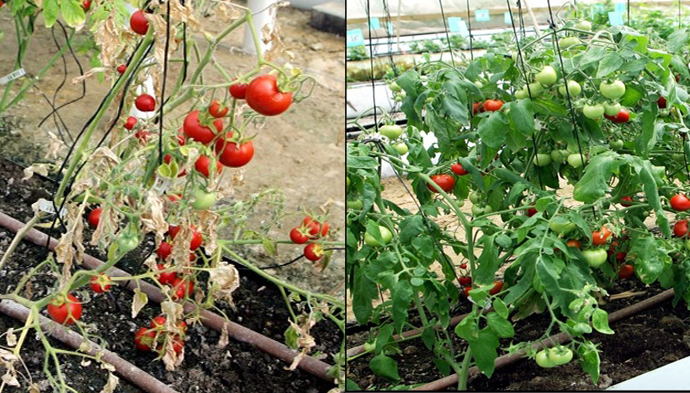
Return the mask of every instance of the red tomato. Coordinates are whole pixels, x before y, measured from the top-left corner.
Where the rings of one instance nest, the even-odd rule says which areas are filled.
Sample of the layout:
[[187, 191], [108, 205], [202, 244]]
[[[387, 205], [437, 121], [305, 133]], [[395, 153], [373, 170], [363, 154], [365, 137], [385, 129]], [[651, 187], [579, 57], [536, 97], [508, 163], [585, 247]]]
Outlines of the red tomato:
[[627, 207], [631, 206], [633, 205], [629, 202], [633, 202], [633, 200], [631, 196], [623, 196], [625, 197], [621, 197], [621, 205]]
[[460, 266], [461, 269], [466, 269], [467, 267], [466, 263], [462, 263]]
[[138, 121], [136, 117], [130, 116], [126, 121], [124, 127], [125, 128], [128, 130], [132, 130], [134, 128]]
[[459, 277], [459, 281], [460, 285], [464, 286], [468, 286], [471, 285], [472, 281], [471, 277], [465, 276], [461, 276], [463, 277]]
[[[445, 174], [435, 175], [431, 176], [431, 180], [435, 182], [443, 191], [448, 192], [454, 188], [455, 184], [455, 179], [453, 176]], [[427, 187], [434, 193], [439, 192], [431, 184], [427, 184]]]
[[171, 239], [174, 239], [177, 234], [181, 229], [179, 226], [173, 225], [169, 225], [168, 232], [169, 236], [170, 234]]
[[667, 106], [667, 102], [665, 98], [663, 97], [659, 97], [659, 98], [657, 101], [658, 107], [662, 109], [665, 109]]
[[137, 109], [143, 112], [150, 112], [155, 110], [156, 101], [154, 97], [148, 94], [144, 93], [140, 95], [135, 99], [135, 105]]
[[177, 138], [176, 137], [178, 145], [183, 146], [186, 144], [186, 139], [184, 134], [184, 130], [181, 128], [178, 133]]
[[467, 286], [463, 288], [464, 296], [468, 298], [470, 297], [469, 292], [474, 288], [471, 286]]
[[600, 231], [593, 231], [592, 234], [592, 241], [593, 245], [601, 245], [605, 244], [611, 233], [605, 225], [603, 225]]
[[472, 109], [473, 114], [477, 115], [476, 114], [484, 112], [485, 110], [482, 102], [476, 102], [478, 103], [474, 103]]
[[182, 194], [178, 194], [180, 193], [176, 194], [172, 194], [168, 195], [168, 197], [171, 202], [176, 202], [180, 200], [182, 196]]
[[630, 113], [625, 109], [621, 109], [617, 115], [616, 116], [614, 121], [617, 123], [625, 123], [629, 121], [630, 117]]
[[135, 134], [135, 136], [140, 142], [145, 143], [146, 143], [150, 134], [148, 131], [144, 130], [138, 130]]
[[172, 283], [173, 290], [172, 299], [177, 300], [182, 299], [192, 294], [194, 286], [193, 282], [187, 279], [176, 278]]
[[117, 67], [117, 72], [122, 75], [123, 74], [124, 74], [127, 69], [127, 65], [126, 64], [122, 64]]
[[136, 331], [134, 341], [135, 341], [135, 345], [138, 350], [145, 351], [151, 351], [154, 345], [155, 335], [155, 331], [149, 329], [145, 327], [141, 327]]
[[91, 6], [91, 0], [84, 0], [82, 4], [82, 7], [85, 12], [89, 11], [89, 10]]
[[566, 242], [567, 247], [572, 247], [576, 248], [581, 249], [581, 245], [579, 241], [577, 240], [570, 240]]
[[686, 218], [675, 223], [673, 230], [675, 236], [678, 237], [684, 237], [687, 235], [688, 231], [688, 221]]
[[238, 146], [235, 142], [230, 142], [224, 139], [219, 139], [216, 143], [216, 152], [219, 156], [220, 163], [228, 167], [238, 168], [243, 166], [250, 162], [254, 154], [254, 147], [252, 141], [247, 141]]
[[237, 99], [245, 99], [247, 90], [248, 84], [234, 84], [229, 87], [229, 91], [232, 96]]
[[457, 175], [462, 176], [468, 174], [468, 173], [463, 167], [460, 163], [453, 163], [451, 167], [451, 171]]
[[93, 291], [97, 293], [101, 293], [110, 291], [111, 286], [111, 282], [110, 278], [106, 275], [101, 273], [97, 276], [92, 276], [90, 280], [90, 286]]
[[215, 118], [220, 118], [225, 117], [228, 113], [230, 108], [222, 106], [218, 100], [214, 100], [210, 105], [208, 109], [209, 113], [210, 114]]
[[528, 217], [531, 217], [538, 212], [537, 211], [535, 208], [531, 207], [529, 208], [528, 208], [526, 212]]
[[217, 119], [212, 123], [217, 132], [214, 132], [208, 127], [202, 124], [199, 118], [199, 110], [194, 110], [188, 114], [183, 123], [184, 134], [188, 137], [204, 144], [210, 143], [216, 136], [216, 134], [222, 132], [223, 128], [223, 124], [221, 119]]
[[494, 285], [490, 291], [489, 293], [490, 295], [494, 295], [500, 292], [501, 292], [502, 289], [504, 285], [505, 284], [501, 281], [495, 281]]
[[60, 324], [69, 325], [80, 319], [82, 314], [82, 306], [78, 298], [69, 293], [66, 299], [57, 299], [47, 305], [47, 311], [51, 319]]
[[164, 316], [158, 316], [154, 318], [153, 318], [150, 324], [150, 328], [156, 328], [160, 326], [164, 326], [166, 322], [166, 317]]
[[103, 208], [96, 208], [89, 213], [88, 217], [88, 221], [90, 225], [94, 228], [98, 227], [100, 221], [100, 217], [102, 213]]
[[290, 238], [293, 243], [298, 244], [306, 244], [309, 239], [309, 237], [302, 233], [299, 229], [300, 228], [294, 227], [290, 232]]
[[[205, 177], [208, 178], [210, 177], [209, 165], [211, 161], [209, 157], [205, 155], [200, 155], [195, 164], [195, 169]], [[221, 163], [217, 161], [216, 164], [216, 174], [218, 174], [222, 171], [222, 167]]]
[[680, 82], [680, 74], [675, 74], [675, 76], [676, 82]]
[[676, 194], [671, 198], [670, 203], [672, 208], [677, 211], [684, 211], [690, 209], [690, 199], [689, 199], [684, 195], [680, 194]]
[[145, 35], [148, 31], [149, 27], [149, 23], [144, 14], [141, 10], [137, 10], [131, 15], [130, 20], [130, 26], [132, 30], [136, 33], [140, 35]]
[[248, 105], [257, 112], [266, 116], [272, 116], [280, 114], [288, 109], [292, 102], [292, 92], [281, 92], [277, 85], [277, 78], [273, 75], [261, 75], [252, 80], [246, 90], [246, 100]]
[[162, 242], [158, 248], [157, 251], [157, 255], [164, 261], [165, 261], [172, 251], [172, 247], [170, 243], [166, 242]]
[[623, 252], [617, 252], [615, 256], [616, 261], [620, 263], [624, 261], [627, 255], [627, 253]]
[[321, 232], [321, 236], [327, 236], [329, 229], [329, 224], [325, 221], [321, 224], [316, 220], [311, 217], [305, 217], [302, 223], [304, 228], [309, 228], [309, 234], [312, 236], [317, 236], [320, 230]]
[[174, 336], [172, 340], [173, 340], [172, 345], [173, 345], [173, 349], [177, 354], [181, 353], [184, 347], [184, 342], [180, 337], [176, 336]]
[[304, 256], [309, 260], [314, 261], [318, 261], [323, 256], [324, 252], [322, 246], [319, 244], [311, 243], [313, 244], [308, 244], [304, 249]]
[[[172, 284], [175, 279], [177, 279], [177, 274], [174, 272], [163, 272], [158, 275], [158, 280], [161, 284], [166, 285]], [[157, 264], [157, 269], [160, 271], [165, 270], [165, 265], [163, 264]]]
[[483, 106], [485, 111], [489, 111], [492, 112], [500, 110], [504, 103], [500, 100], [491, 100], [491, 99], [485, 101]]
[[190, 243], [190, 250], [193, 251], [200, 247], [202, 243], [203, 239], [202, 234], [194, 229], [192, 235], [192, 239]]
[[627, 279], [633, 276], [634, 272], [634, 266], [630, 264], [625, 264], [627, 265], [622, 265], [619, 270], [618, 275], [620, 279]]

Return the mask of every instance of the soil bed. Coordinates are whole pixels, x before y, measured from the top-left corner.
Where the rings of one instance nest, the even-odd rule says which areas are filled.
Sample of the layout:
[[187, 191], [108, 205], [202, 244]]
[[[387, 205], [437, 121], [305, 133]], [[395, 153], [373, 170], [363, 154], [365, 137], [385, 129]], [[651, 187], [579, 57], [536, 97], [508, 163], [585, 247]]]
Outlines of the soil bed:
[[[223, 349], [216, 346], [221, 334], [198, 323], [190, 327], [185, 347], [185, 360], [177, 371], [166, 371], [162, 361], [154, 361], [155, 354], [136, 351], [133, 344], [134, 331], [139, 326], [146, 326], [161, 310], [156, 304], [149, 303], [135, 319], [131, 320], [132, 293], [115, 286], [111, 296], [95, 295], [86, 290], [76, 292], [85, 303], [82, 320], [93, 327], [90, 333], [108, 340], [108, 348], [180, 392], [326, 392], [335, 386], [300, 370], [286, 371], [287, 364], [249, 345], [232, 340]], [[235, 309], [226, 304], [217, 305], [232, 320], [280, 342], [284, 342], [283, 333], [288, 326], [289, 312], [279, 291], [275, 286], [249, 271], [238, 267], [242, 276], [240, 288], [234, 293]], [[48, 198], [53, 186], [51, 182], [36, 176], [28, 181], [20, 181], [23, 175], [20, 167], [0, 158], [0, 210], [17, 219], [26, 222], [32, 215], [30, 205], [40, 198]], [[0, 273], [0, 294], [11, 290], [24, 272], [45, 258], [45, 249], [23, 242], [15, 251], [8, 264]], [[82, 358], [62, 356], [62, 371], [72, 387], [81, 392], [99, 391], [106, 382], [107, 374], [95, 364], [85, 367], [80, 364]], [[311, 331], [318, 344], [311, 354], [331, 364], [333, 360], [330, 355], [338, 352], [341, 334], [336, 325], [330, 321], [321, 321]], [[44, 352], [42, 344], [30, 334], [22, 349], [21, 355], [34, 381], [41, 386], [41, 391], [49, 390], [47, 381], [42, 371]], [[132, 273], [154, 246], [150, 239], [120, 262], [117, 267]], [[33, 299], [43, 296], [55, 283], [54, 277], [39, 273], [31, 283]], [[0, 314], [0, 333], [11, 327], [18, 328], [22, 325], [15, 320]], [[0, 250], [6, 250], [15, 234], [0, 228]], [[140, 392], [141, 390], [121, 380], [117, 392]], [[87, 254], [104, 259], [104, 255], [93, 247], [86, 247]], [[25, 386], [21, 389], [9, 388], [8, 392], [27, 391]], [[59, 238], [57, 231], [41, 230]], [[57, 341], [51, 340], [52, 344], [63, 348]]]
[[[599, 345], [601, 362], [601, 374], [598, 385], [594, 384], [576, 361], [554, 369], [542, 369], [533, 361], [525, 359], [497, 370], [490, 380], [482, 374], [468, 381], [468, 390], [477, 391], [519, 390], [526, 391], [601, 390], [690, 355], [690, 330], [685, 322], [690, 314], [682, 302], [674, 308], [671, 301], [666, 301], [659, 306], [613, 324], [614, 336], [595, 333], [588, 335], [592, 342]], [[429, 382], [444, 377], [433, 364], [434, 354], [428, 350], [420, 338], [400, 343], [401, 354], [393, 356], [398, 363], [399, 373], [402, 379], [399, 384], [409, 385]], [[636, 292], [646, 291], [641, 295], [614, 300], [602, 307], [609, 312], [618, 310], [664, 291], [658, 285], [646, 286], [635, 278], [617, 283], [609, 293], [613, 294], [628, 291]], [[373, 386], [383, 390], [395, 386], [384, 379], [375, 376], [367, 366], [373, 355], [369, 354], [349, 363], [347, 377], [358, 383], [362, 389]], [[551, 317], [547, 313], [532, 316], [515, 324], [515, 336], [512, 341], [516, 343], [538, 339], [548, 326]], [[365, 342], [369, 334], [365, 331], [348, 338], [348, 348]], [[464, 348], [465, 344], [453, 334], [455, 349]], [[501, 347], [510, 345], [510, 340], [501, 340]], [[463, 314], [464, 309], [451, 315]], [[450, 391], [456, 390], [454, 386], [446, 389]]]

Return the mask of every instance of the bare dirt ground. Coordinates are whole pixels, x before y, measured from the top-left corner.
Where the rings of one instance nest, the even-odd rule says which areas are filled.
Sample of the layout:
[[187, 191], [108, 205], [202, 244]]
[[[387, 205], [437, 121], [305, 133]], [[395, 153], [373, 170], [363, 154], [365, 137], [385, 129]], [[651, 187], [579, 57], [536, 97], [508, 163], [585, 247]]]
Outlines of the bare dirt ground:
[[[342, 138], [345, 120], [343, 106], [345, 94], [345, 50], [344, 37], [318, 31], [309, 26], [309, 13], [288, 7], [278, 10], [279, 26], [286, 49], [295, 55], [293, 65], [316, 78], [318, 83], [311, 97], [280, 116], [269, 118], [254, 140], [255, 156], [244, 172], [244, 184], [236, 190], [235, 198], [240, 199], [268, 188], [284, 189], [288, 211], [298, 211], [302, 208], [317, 210], [323, 205], [329, 210], [330, 221], [337, 230], [335, 239], [344, 240], [344, 180], [345, 152]], [[4, 120], [14, 125], [10, 132], [0, 132], [0, 155], [27, 165], [37, 161], [45, 161], [49, 130], [56, 133], [56, 126], [50, 119], [39, 129], [38, 122], [51, 111], [42, 94], [50, 97], [63, 79], [63, 65], [60, 59], [21, 102], [4, 114]], [[300, 262], [279, 270], [275, 274], [312, 290], [342, 292], [342, 287], [333, 283], [344, 283], [344, 254], [337, 251], [329, 268], [323, 273], [315, 273], [309, 263]], [[87, 79], [86, 98], [61, 110], [60, 115], [73, 135], [77, 134], [110, 87], [111, 73], [102, 84], [96, 77]], [[250, 68], [254, 58], [241, 52], [243, 29], [231, 33], [220, 45], [215, 57], [233, 77]], [[40, 18], [24, 66], [29, 75], [35, 75], [58, 50], [49, 31], [42, 26]], [[7, 7], [0, 11], [0, 28], [4, 33], [0, 48], [0, 76], [10, 73], [16, 50], [13, 21]], [[67, 81], [56, 102], [60, 104], [80, 96], [81, 84], [73, 85], [70, 80], [80, 74], [75, 63], [68, 55], [66, 59]], [[255, 259], [267, 266], [287, 261], [301, 254], [302, 247], [280, 246], [278, 259], [270, 257], [257, 247]], [[301, 220], [302, 214], [282, 219], [282, 228], [274, 233], [275, 237], [285, 239], [289, 230]], [[206, 84], [224, 83], [224, 79], [213, 69], [203, 78]], [[210, 32], [218, 31], [225, 26], [221, 22], [205, 24]], [[90, 68], [87, 56], [81, 52], [78, 56], [86, 71]], [[170, 122], [181, 122], [179, 115], [187, 108], [180, 108], [181, 112], [172, 114]], [[179, 69], [172, 67], [168, 80], [173, 83]], [[78, 33], [74, 43], [83, 42], [86, 32]], [[61, 45], [65, 42], [56, 28], [57, 38]]]

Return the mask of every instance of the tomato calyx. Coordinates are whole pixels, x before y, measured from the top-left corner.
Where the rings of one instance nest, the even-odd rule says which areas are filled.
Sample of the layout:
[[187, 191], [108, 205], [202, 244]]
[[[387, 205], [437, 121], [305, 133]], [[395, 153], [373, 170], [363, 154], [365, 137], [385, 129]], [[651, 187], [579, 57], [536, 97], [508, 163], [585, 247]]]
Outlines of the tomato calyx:
[[103, 273], [96, 275], [91, 277], [90, 282], [90, 287], [94, 292], [99, 293], [108, 292], [111, 288], [112, 281], [110, 277]]

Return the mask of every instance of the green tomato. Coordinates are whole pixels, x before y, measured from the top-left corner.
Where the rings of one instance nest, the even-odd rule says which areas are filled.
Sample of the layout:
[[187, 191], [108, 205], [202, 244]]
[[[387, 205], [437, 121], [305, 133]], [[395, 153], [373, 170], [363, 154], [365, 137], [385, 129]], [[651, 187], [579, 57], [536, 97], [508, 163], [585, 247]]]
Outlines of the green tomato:
[[554, 84], [557, 80], [557, 73], [553, 67], [546, 65], [535, 77], [536, 81], [545, 86], [550, 86]]
[[613, 140], [609, 142], [609, 146], [614, 149], [617, 150], [619, 150], [623, 148], [624, 147], [624, 143], [622, 140], [618, 139], [617, 140]]
[[[383, 241], [383, 245], [388, 244], [392, 238], [392, 234], [390, 230], [383, 226], [379, 226], [379, 230], [381, 234]], [[366, 244], [371, 247], [380, 247], [382, 246], [373, 236], [366, 232], [364, 239]]]
[[553, 162], [562, 163], [564, 162], [567, 156], [567, 152], [565, 155], [563, 152], [563, 150], [555, 149], [550, 152], [550, 156]]
[[686, 240], [684, 244], [686, 249], [689, 251], [690, 251], [690, 239], [689, 239], [687, 240]]
[[624, 83], [620, 80], [616, 80], [609, 84], [602, 81], [599, 86], [600, 92], [603, 96], [609, 99], [613, 100], [617, 100], [625, 94], [626, 88]]
[[572, 360], [573, 356], [573, 352], [569, 348], [562, 346], [557, 346], [550, 349], [548, 353], [548, 359], [556, 366], [564, 365], [568, 363]]
[[532, 98], [536, 98], [540, 96], [543, 92], [544, 90], [543, 86], [539, 83], [534, 82], [529, 84], [529, 92], [526, 88], [525, 90], [529, 98], [529, 93], [531, 93]]
[[348, 175], [346, 178], [346, 188], [350, 188], [349, 187], [351, 183], [351, 181]]
[[568, 155], [567, 160], [568, 164], [574, 168], [578, 168], [582, 167], [585, 161], [584, 157], [578, 153], [576, 153]]
[[388, 85], [388, 86], [391, 91], [395, 92], [399, 92], [402, 90], [400, 86], [394, 81]]
[[476, 82], [473, 82], [475, 86], [476, 86], [480, 89], [484, 86], [482, 82], [478, 81], [474, 81]]
[[138, 247], [139, 243], [138, 235], [127, 233], [122, 233], [117, 240], [117, 245], [120, 252], [125, 253], [133, 250]]
[[516, 62], [517, 64], [518, 58], [518, 54], [517, 52], [513, 52], [511, 55], [511, 57], [515, 64]]
[[[569, 93], [571, 97], [576, 97], [580, 95], [582, 90], [581, 86], [578, 82], [573, 80], [569, 80], [567, 84]], [[567, 96], [565, 85], [558, 87], [558, 92], [563, 96]]]
[[489, 214], [493, 212], [493, 211], [492, 207], [487, 205], [483, 210], [483, 214]]
[[601, 266], [607, 259], [607, 251], [603, 248], [597, 248], [599, 249], [583, 250], [582, 253], [586, 260], [589, 266], [595, 268]]
[[604, 107], [600, 104], [591, 105], [585, 104], [583, 107], [583, 112], [586, 117], [590, 119], [597, 119], [601, 117], [604, 113]]
[[550, 368], [555, 367], [555, 365], [549, 358], [547, 350], [541, 350], [536, 354], [535, 359], [536, 362], [540, 367], [545, 368]]
[[476, 192], [470, 192], [469, 195], [469, 200], [474, 204], [476, 204], [480, 202], [481, 198], [481, 196]]
[[357, 210], [361, 210], [363, 207], [363, 201], [360, 199], [357, 199], [353, 200], [348, 200], [347, 203], [347, 208], [350, 209]]
[[592, 23], [586, 20], [580, 20], [574, 26], [575, 29], [587, 31], [592, 31]]
[[400, 126], [396, 125], [386, 125], [379, 128], [379, 133], [387, 137], [391, 140], [394, 140], [398, 138], [402, 133], [402, 129]]
[[194, 191], [194, 200], [192, 203], [192, 208], [196, 210], [206, 210], [213, 206], [216, 202], [216, 192], [208, 192], [201, 188]]
[[434, 100], [434, 98], [433, 97], [429, 97], [425, 100], [425, 104], [429, 104], [433, 102]]
[[559, 46], [561, 49], [565, 49], [581, 44], [581, 42], [579, 38], [575, 37], [564, 37], [559, 40]]
[[560, 235], [565, 235], [576, 229], [576, 224], [568, 221], [561, 221], [551, 220], [549, 224], [549, 228], [556, 233]]
[[534, 157], [532, 161], [535, 166], [541, 167], [545, 167], [551, 164], [552, 160], [550, 155], [548, 154], [543, 153], [539, 153], [534, 156]]
[[474, 216], [478, 216], [483, 214], [484, 212], [484, 208], [483, 208], [478, 205], [474, 205], [471, 207], [471, 211]]
[[605, 102], [603, 105], [605, 114], [609, 116], [615, 116], [619, 113], [622, 108], [621, 104], [617, 102]]
[[392, 146], [401, 156], [406, 154], [409, 150], [407, 145], [403, 142], [400, 142], [400, 143], [392, 145]]
[[528, 94], [527, 91], [523, 89], [519, 90], [518, 89], [515, 93], [516, 100], [517, 98], [518, 100], [528, 98]]
[[682, 163], [684, 162], [684, 155], [682, 154], [677, 153], [672, 155], [673, 160], [677, 162]]

